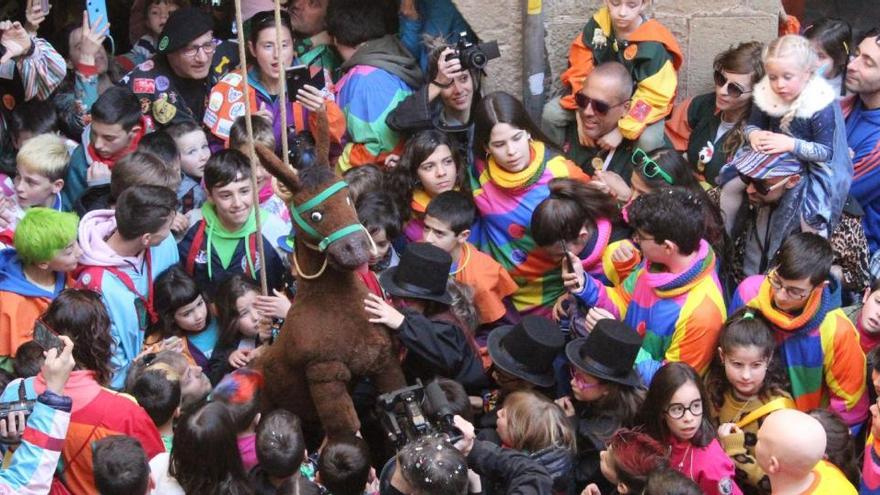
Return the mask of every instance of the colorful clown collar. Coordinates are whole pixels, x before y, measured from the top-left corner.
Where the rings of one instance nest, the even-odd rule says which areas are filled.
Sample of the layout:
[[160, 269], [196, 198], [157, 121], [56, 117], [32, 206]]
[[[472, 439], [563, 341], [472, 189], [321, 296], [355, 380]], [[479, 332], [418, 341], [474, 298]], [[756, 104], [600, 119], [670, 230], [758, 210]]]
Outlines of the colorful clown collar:
[[509, 189], [513, 189], [530, 186], [540, 178], [546, 165], [545, 154], [545, 144], [539, 141], [532, 141], [530, 144], [530, 163], [526, 168], [518, 172], [509, 172], [497, 164], [494, 158], [490, 154], [488, 164], [488, 172], [493, 183], [502, 188]]
[[601, 218], [596, 221], [597, 230], [594, 235], [595, 243], [591, 252], [586, 257], [582, 259], [582, 264], [585, 270], [589, 270], [598, 263], [601, 263], [602, 256], [609, 243], [612, 231], [612, 226], [610, 221], [605, 218]]
[[648, 260], [640, 275], [654, 291], [659, 298], [672, 298], [683, 294], [689, 291], [707, 276], [711, 276], [715, 269], [715, 255], [707, 241], [701, 239], [697, 256], [690, 267], [680, 273], [660, 272], [651, 272], [652, 263]]
[[775, 307], [773, 303], [773, 289], [767, 276], [761, 283], [758, 294], [753, 300], [749, 302], [747, 306], [760, 310], [775, 328], [787, 332], [796, 332], [804, 328], [816, 328], [824, 319], [827, 312], [831, 309], [830, 292], [827, 287], [814, 289], [809, 296], [801, 314], [793, 316]]
[[412, 196], [411, 207], [414, 213], [423, 214], [426, 210], [428, 204], [432, 199], [427, 192], [420, 188], [413, 190]]

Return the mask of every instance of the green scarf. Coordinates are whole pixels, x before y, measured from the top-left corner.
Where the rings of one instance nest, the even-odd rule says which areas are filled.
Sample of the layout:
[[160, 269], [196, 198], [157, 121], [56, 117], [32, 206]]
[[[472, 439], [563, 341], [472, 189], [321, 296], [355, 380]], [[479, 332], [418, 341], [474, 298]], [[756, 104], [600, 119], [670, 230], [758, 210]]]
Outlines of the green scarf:
[[255, 276], [255, 270], [251, 263], [250, 243], [246, 241], [249, 235], [256, 232], [256, 223], [255, 214], [253, 209], [242, 227], [233, 232], [227, 231], [223, 226], [215, 210], [215, 206], [210, 202], [205, 202], [202, 207], [203, 218], [206, 223], [206, 255], [208, 266], [208, 278], [213, 280], [211, 263], [212, 255], [212, 249], [215, 249], [220, 259], [223, 268], [227, 269], [232, 260], [239, 242], [244, 242], [245, 248], [245, 255], [251, 272], [251, 276]]

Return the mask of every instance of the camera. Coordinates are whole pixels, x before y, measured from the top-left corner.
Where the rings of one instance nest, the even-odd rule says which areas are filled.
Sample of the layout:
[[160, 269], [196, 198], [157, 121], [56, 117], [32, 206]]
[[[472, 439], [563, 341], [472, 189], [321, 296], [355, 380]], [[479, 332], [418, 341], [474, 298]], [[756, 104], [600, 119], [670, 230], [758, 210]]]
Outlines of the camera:
[[459, 40], [455, 48], [456, 53], [447, 56], [446, 60], [453, 58], [458, 57], [460, 61], [462, 69], [468, 70], [471, 69], [483, 70], [488, 61], [500, 57], [500, 53], [497, 41], [492, 41], [484, 43], [473, 43], [468, 40], [467, 32], [461, 32]]
[[0, 402], [0, 419], [5, 419], [10, 415], [17, 412], [24, 411], [26, 416], [32, 413], [36, 400], [28, 400], [26, 397], [26, 391], [23, 379], [19, 384], [17, 400], [5, 402]]
[[310, 132], [304, 131], [298, 133], [293, 129], [288, 135], [288, 162], [296, 169], [301, 171], [311, 167], [317, 162], [317, 158], [315, 140]]
[[[454, 426], [453, 419], [454, 415], [444, 392], [436, 381], [423, 386], [421, 381], [417, 379], [417, 384], [381, 395], [378, 399], [379, 417], [388, 439], [398, 448], [423, 436], [437, 434], [445, 434], [449, 442], [454, 443], [462, 438], [461, 432]], [[426, 409], [434, 412], [433, 417], [428, 416], [425, 412]]]

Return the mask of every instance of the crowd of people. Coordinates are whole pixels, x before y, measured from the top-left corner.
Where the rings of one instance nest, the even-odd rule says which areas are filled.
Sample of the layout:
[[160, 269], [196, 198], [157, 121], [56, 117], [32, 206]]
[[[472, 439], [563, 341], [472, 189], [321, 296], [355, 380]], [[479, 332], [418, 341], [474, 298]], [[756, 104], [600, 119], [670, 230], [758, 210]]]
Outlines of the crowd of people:
[[[685, 58], [673, 33], [649, 15], [651, 0], [603, 0], [571, 44], [559, 94], [548, 99], [538, 120], [509, 92], [483, 92], [484, 70], [462, 51], [482, 49], [478, 38], [450, 0], [286, 0], [278, 17], [272, 0], [242, 0], [243, 25], [231, 20], [229, 2], [132, 0], [130, 24], [120, 27], [81, 8], [61, 32], [46, 32], [52, 5], [26, 0], [16, 18], [0, 21], [0, 256], [0, 445], [4, 454], [0, 493], [147, 494], [659, 494], [880, 493], [880, 27], [858, 34], [843, 19], [821, 18], [806, 26], [780, 10], [780, 28], [767, 43], [742, 39], [713, 59], [714, 91], [683, 99], [677, 77]], [[283, 332], [300, 280], [334, 275], [301, 271], [294, 246], [310, 228], [251, 146], [272, 150], [300, 172], [329, 163], [340, 176], [374, 251], [357, 273], [368, 291], [362, 316], [391, 334], [408, 385], [437, 385], [449, 403], [436, 410], [426, 401], [427, 432], [392, 446], [376, 406], [379, 389], [368, 378], [352, 376], [349, 389], [362, 430], [356, 435], [325, 435], [321, 424], [266, 405], [264, 386], [276, 379], [257, 364]], [[110, 40], [128, 28], [128, 51]]]

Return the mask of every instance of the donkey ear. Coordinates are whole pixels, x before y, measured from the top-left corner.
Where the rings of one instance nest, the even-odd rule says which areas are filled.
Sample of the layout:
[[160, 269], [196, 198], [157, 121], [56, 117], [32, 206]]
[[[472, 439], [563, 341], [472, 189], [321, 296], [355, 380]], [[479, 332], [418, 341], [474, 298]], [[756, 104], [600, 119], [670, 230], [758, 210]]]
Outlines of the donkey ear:
[[317, 115], [317, 132], [315, 137], [315, 141], [317, 164], [319, 166], [324, 166], [333, 169], [329, 159], [330, 138], [329, 121], [327, 114], [327, 112], [319, 112]]
[[297, 192], [300, 188], [300, 184], [297, 171], [291, 167], [286, 165], [275, 155], [274, 151], [260, 144], [255, 143], [255, 150], [259, 159], [268, 172], [284, 185], [292, 194]]

